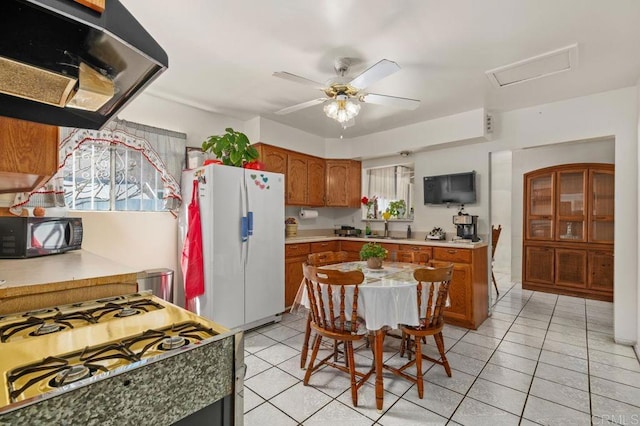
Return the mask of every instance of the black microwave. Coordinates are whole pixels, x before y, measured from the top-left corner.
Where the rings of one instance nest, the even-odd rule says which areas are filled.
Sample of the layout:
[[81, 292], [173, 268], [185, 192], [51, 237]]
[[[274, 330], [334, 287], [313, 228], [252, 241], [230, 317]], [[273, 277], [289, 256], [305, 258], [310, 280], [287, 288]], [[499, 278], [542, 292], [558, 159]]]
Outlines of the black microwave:
[[26, 258], [60, 253], [81, 248], [83, 233], [82, 219], [69, 217], [0, 217], [0, 258]]

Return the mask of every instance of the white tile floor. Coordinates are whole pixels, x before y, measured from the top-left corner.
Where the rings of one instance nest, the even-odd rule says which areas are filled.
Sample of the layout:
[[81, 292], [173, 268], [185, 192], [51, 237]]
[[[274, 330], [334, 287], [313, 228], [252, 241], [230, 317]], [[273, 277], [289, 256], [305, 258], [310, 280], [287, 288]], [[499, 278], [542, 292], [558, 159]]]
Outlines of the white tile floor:
[[[506, 276], [497, 274], [501, 294], [490, 318], [474, 331], [446, 325], [444, 331], [448, 359], [453, 370], [453, 377], [447, 377], [442, 367], [425, 361], [425, 392], [423, 400], [418, 398], [415, 386], [402, 379], [385, 373], [384, 411], [379, 414], [375, 408], [373, 377], [358, 393], [359, 407], [352, 407], [348, 376], [332, 368], [325, 368], [313, 375], [309, 386], [302, 386], [303, 371], [299, 366], [305, 319], [286, 313], [282, 321], [247, 333], [245, 343], [247, 374], [245, 382], [245, 425], [384, 425], [579, 425], [640, 424], [640, 365], [632, 348], [613, 343], [613, 307], [610, 303], [522, 290], [519, 284], [512, 285]], [[385, 342], [385, 363], [398, 362], [398, 340], [387, 338]], [[363, 348], [356, 353], [356, 363], [363, 368], [372, 364], [371, 350]], [[426, 349], [436, 354], [432, 338]]]

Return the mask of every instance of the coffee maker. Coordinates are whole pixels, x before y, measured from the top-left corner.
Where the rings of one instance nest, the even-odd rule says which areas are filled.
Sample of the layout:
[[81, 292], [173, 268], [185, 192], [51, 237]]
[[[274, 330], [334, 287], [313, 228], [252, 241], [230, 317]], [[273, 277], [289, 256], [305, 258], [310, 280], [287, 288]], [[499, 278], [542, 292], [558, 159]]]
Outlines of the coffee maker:
[[458, 215], [453, 216], [453, 223], [456, 227], [456, 234], [458, 238], [471, 240], [473, 242], [478, 242], [479, 240], [477, 233], [477, 226], [478, 216], [459, 213]]

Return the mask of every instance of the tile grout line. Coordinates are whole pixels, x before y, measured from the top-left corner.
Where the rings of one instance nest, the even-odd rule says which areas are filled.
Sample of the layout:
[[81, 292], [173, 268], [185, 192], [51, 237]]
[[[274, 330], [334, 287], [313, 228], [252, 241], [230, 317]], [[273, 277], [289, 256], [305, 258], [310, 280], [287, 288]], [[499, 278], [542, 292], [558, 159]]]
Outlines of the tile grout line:
[[[464, 401], [468, 397], [476, 401], [476, 399], [468, 395], [468, 394], [473, 386], [477, 381], [484, 370], [502, 342], [504, 341], [504, 337], [509, 331], [518, 317], [517, 315], [513, 321], [500, 340], [500, 341], [487, 360], [482, 368], [478, 373], [473, 381], [471, 385], [464, 394], [463, 397], [454, 410], [449, 418], [449, 421], [454, 421], [453, 417]], [[516, 283], [503, 295], [503, 297], [498, 299], [494, 305], [494, 306], [508, 294], [512, 290]], [[511, 414], [511, 413], [499, 407], [497, 407], [482, 401], [478, 401], [480, 402], [500, 410]], [[533, 292], [527, 299], [526, 303], [523, 304], [519, 312], [521, 312], [529, 301], [533, 294]], [[460, 338], [456, 344], [462, 340], [462, 338], [470, 332], [470, 330], [466, 333]], [[523, 416], [520, 416], [519, 423], [521, 422]], [[526, 404], [526, 398], [525, 401]]]

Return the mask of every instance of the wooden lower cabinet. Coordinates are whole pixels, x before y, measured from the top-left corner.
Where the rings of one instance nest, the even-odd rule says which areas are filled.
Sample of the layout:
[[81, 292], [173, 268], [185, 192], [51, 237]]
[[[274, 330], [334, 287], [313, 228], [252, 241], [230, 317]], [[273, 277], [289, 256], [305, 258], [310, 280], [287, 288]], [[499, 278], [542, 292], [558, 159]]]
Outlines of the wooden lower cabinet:
[[[340, 241], [340, 250], [348, 253], [347, 261], [360, 261], [360, 251], [362, 247], [365, 243], [361, 241]], [[380, 243], [380, 245], [386, 249], [389, 253], [387, 259], [388, 260], [390, 259], [391, 253], [399, 250], [399, 245], [390, 243]]]
[[537, 244], [524, 245], [523, 258], [523, 288], [529, 290], [542, 291], [609, 301], [613, 300], [614, 265], [613, 248], [605, 245], [595, 247], [589, 244], [556, 244], [553, 248], [537, 242]]
[[311, 248], [309, 243], [305, 243], [301, 244], [285, 244], [285, 307], [288, 309], [293, 303], [298, 290], [303, 278], [302, 264], [306, 261]]
[[613, 250], [590, 250], [588, 253], [588, 281], [587, 286], [589, 290], [597, 292], [603, 292], [607, 294], [613, 294], [614, 259]]
[[560, 286], [586, 288], [587, 280], [587, 250], [565, 249], [555, 248], [555, 285]]
[[339, 241], [336, 240], [332, 241], [327, 241], [310, 243], [294, 244], [285, 244], [285, 307], [289, 308], [293, 303], [303, 278], [302, 264], [306, 261], [309, 254], [327, 251], [339, 251], [340, 247]]
[[[389, 256], [394, 252], [417, 251], [433, 258], [435, 262], [453, 263], [454, 267], [453, 279], [450, 288], [450, 299], [451, 305], [445, 313], [445, 322], [467, 328], [475, 329], [488, 317], [488, 269], [487, 246], [472, 249], [464, 248], [449, 248], [415, 244], [381, 243], [389, 252]], [[303, 278], [302, 264], [306, 261], [308, 254], [326, 251], [346, 251], [348, 255], [348, 261], [360, 261], [359, 253], [364, 241], [333, 240], [320, 242], [297, 244], [285, 244], [285, 307], [291, 307]], [[601, 252], [593, 252], [593, 256], [601, 260], [601, 269], [605, 270], [608, 264], [606, 255]], [[603, 272], [595, 270], [589, 273], [595, 277]]]
[[524, 265], [524, 280], [528, 282], [536, 283], [544, 285], [552, 286], [554, 282], [554, 249], [549, 247], [529, 246], [525, 246], [524, 255], [525, 260]]
[[[435, 247], [427, 245], [416, 245], [381, 243], [390, 253], [399, 251], [403, 252], [414, 250], [424, 253], [436, 261], [454, 264], [454, 272], [450, 290], [450, 297], [451, 305], [445, 313], [445, 322], [475, 330], [488, 316], [488, 277], [487, 246], [474, 249], [464, 249], [440, 247]], [[364, 243], [360, 241], [347, 241], [341, 240], [341, 250], [347, 251], [349, 261], [359, 260], [359, 251]]]
[[454, 271], [449, 293], [451, 306], [445, 311], [445, 322], [467, 328], [476, 329], [488, 316], [488, 269], [487, 246], [475, 249], [464, 249], [440, 247], [433, 247], [433, 259], [437, 262], [452, 262], [454, 266]]

